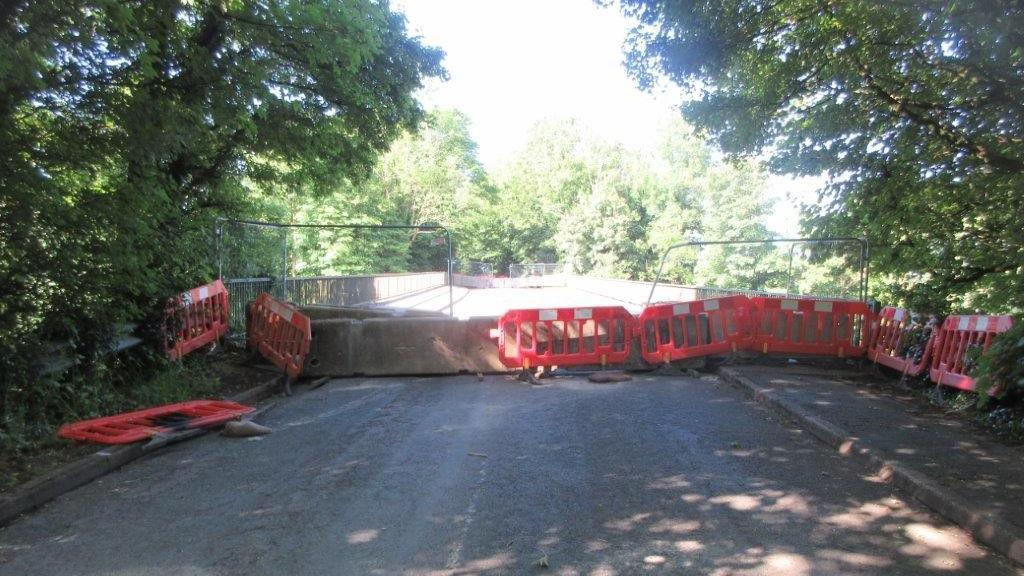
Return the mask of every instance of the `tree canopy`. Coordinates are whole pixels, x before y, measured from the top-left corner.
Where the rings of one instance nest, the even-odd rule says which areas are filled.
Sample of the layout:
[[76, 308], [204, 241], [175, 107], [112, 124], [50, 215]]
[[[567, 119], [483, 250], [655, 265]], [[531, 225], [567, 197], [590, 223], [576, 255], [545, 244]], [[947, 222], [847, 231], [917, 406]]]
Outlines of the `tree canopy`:
[[652, 87], [664, 78], [685, 88], [690, 98], [682, 107], [687, 118], [730, 154], [768, 154], [772, 169], [793, 174], [827, 174], [831, 180], [818, 206], [807, 206], [806, 231], [819, 235], [865, 235], [872, 244], [874, 268], [882, 273], [872, 292], [928, 310], [978, 309], [992, 312], [1024, 310], [1024, 163], [1024, 9], [1018, 1], [954, 2], [931, 0], [901, 0], [897, 2], [819, 2], [815, 0], [700, 0], [620, 0], [621, 8], [639, 22], [627, 39], [627, 68], [641, 86]]
[[377, 156], [404, 130], [415, 126], [424, 114], [414, 94], [426, 78], [443, 76], [442, 53], [407, 33], [403, 16], [391, 10], [386, 0], [239, 1], [235, 0], [70, 0], [57, 2], [17, 0], [0, 4], [0, 446], [16, 421], [46, 422], [50, 418], [67, 418], [113, 388], [92, 374], [81, 387], [37, 383], [34, 363], [46, 353], [46, 342], [69, 340], [86, 367], [123, 321], [140, 322], [158, 315], [167, 296], [213, 277], [211, 227], [217, 215], [254, 216], [272, 209], [250, 191], [261, 185], [273, 185], [310, 199], [340, 182], [359, 182], [371, 173]]
[[208, 276], [210, 258], [200, 240], [216, 214], [244, 214], [252, 207], [242, 181], [294, 184], [310, 195], [340, 180], [365, 178], [377, 157], [402, 130], [416, 124], [423, 114], [413, 93], [427, 77], [443, 75], [440, 52], [407, 35], [403, 17], [378, 0], [300, 2], [138, 1], [73, 0], [66, 2], [7, 2], [0, 12], [0, 284], [4, 286], [0, 316], [3, 331], [23, 332], [40, 327], [58, 336], [68, 336], [88, 318], [106, 326], [133, 315], [176, 287]]

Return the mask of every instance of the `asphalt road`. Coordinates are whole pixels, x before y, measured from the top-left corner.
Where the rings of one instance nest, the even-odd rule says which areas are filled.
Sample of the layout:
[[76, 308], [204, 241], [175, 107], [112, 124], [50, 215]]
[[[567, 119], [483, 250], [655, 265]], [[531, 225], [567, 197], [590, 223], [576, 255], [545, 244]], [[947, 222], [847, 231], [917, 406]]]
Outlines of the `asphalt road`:
[[643, 376], [621, 384], [593, 384], [577, 378], [557, 379], [539, 388], [498, 376], [419, 379], [390, 378], [341, 380], [285, 400], [260, 418], [276, 432], [261, 439], [228, 439], [213, 434], [166, 449], [65, 496], [0, 531], [0, 576], [46, 575], [479, 574], [1019, 574], [1005, 561], [847, 460], [773, 417], [727, 384], [681, 377]]

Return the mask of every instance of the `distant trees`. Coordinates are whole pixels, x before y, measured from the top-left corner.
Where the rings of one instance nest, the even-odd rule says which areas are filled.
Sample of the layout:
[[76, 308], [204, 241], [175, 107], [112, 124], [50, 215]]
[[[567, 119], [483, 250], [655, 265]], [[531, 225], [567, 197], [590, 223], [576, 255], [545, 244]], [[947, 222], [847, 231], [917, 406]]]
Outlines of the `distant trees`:
[[[765, 238], [771, 235], [763, 223], [770, 207], [764, 198], [764, 172], [753, 162], [733, 163], [712, 159], [712, 150], [683, 120], [667, 120], [654, 156], [598, 139], [573, 120], [543, 123], [534, 127], [526, 145], [496, 177], [499, 211], [508, 222], [501, 245], [507, 246], [509, 261], [558, 260], [570, 264], [577, 272], [638, 279], [653, 279], [661, 256], [669, 245], [693, 238]], [[718, 260], [697, 268], [696, 251], [674, 253], [665, 271], [666, 279], [685, 282], [707, 282], [749, 249], [718, 251]], [[749, 283], [741, 274], [729, 280], [736, 285]]]
[[[368, 176], [359, 182], [341, 181], [318, 195], [283, 193], [276, 187], [257, 187], [270, 203], [283, 203], [296, 208], [288, 218], [298, 223], [397, 224], [413, 225], [440, 224], [451, 229], [456, 244], [468, 253], [485, 254], [494, 241], [487, 227], [495, 226], [486, 212], [494, 201], [495, 193], [476, 154], [476, 144], [469, 135], [469, 119], [459, 111], [437, 110], [429, 113], [415, 130], [405, 130], [379, 159]], [[336, 230], [311, 230], [295, 232], [294, 274], [307, 275], [405, 271], [419, 269], [438, 269], [440, 256], [447, 256], [446, 248], [430, 245], [435, 235], [412, 231]]]
[[[764, 172], [755, 162], [715, 160], [711, 148], [682, 119], [667, 120], [654, 154], [633, 150], [597, 137], [574, 119], [540, 122], [531, 129], [525, 145], [504, 165], [489, 175], [478, 160], [467, 117], [454, 110], [435, 110], [428, 114], [418, 130], [405, 132], [381, 158], [368, 178], [357, 184], [343, 182], [316, 198], [293, 196], [276, 186], [259, 188], [264, 204], [293, 206], [291, 217], [298, 222], [441, 224], [452, 230], [458, 259], [491, 262], [501, 274], [512, 263], [540, 261], [568, 263], [578, 273], [637, 279], [651, 279], [667, 246], [689, 239], [762, 239], [772, 236], [764, 223], [771, 207], [764, 197]], [[437, 254], [414, 232], [320, 231], [295, 233], [295, 274], [331, 274], [410, 270], [437, 265]], [[741, 288], [785, 288], [784, 265], [768, 257], [777, 251], [758, 246], [706, 250], [674, 252], [664, 273], [666, 280]]]
[[639, 20], [627, 43], [627, 67], [641, 86], [652, 86], [663, 78], [683, 86], [694, 98], [683, 105], [685, 116], [729, 154], [769, 153], [773, 170], [797, 174], [827, 174], [833, 179], [819, 205], [807, 207], [806, 230], [815, 234], [867, 236], [873, 244], [873, 267], [882, 274], [876, 290], [921, 309], [944, 311], [970, 308], [1004, 313], [1024, 310], [1024, 154], [1024, 7], [1018, 2], [950, 2], [943, 0], [908, 0], [897, 2], [845, 2], [733, 0], [618, 0], [624, 11]]

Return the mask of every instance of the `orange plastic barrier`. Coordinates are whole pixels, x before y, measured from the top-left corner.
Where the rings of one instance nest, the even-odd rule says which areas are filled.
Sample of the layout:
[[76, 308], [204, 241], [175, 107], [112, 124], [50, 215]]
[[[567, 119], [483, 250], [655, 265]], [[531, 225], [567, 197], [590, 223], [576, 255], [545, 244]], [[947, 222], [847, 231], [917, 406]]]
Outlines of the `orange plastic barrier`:
[[223, 423], [253, 411], [253, 407], [226, 401], [200, 400], [167, 405], [64, 425], [58, 431], [58, 435], [64, 438], [80, 441], [88, 441], [106, 444], [127, 444], [147, 439], [159, 434], [165, 434], [184, 429], [208, 427]]
[[220, 339], [229, 331], [229, 303], [227, 290], [219, 279], [211, 283], [192, 289], [173, 298], [168, 302], [164, 316], [164, 349], [169, 357], [176, 360], [197, 349]]
[[763, 353], [776, 352], [846, 357], [864, 355], [867, 347], [868, 334], [872, 313], [864, 302], [835, 301], [808, 299], [780, 299], [755, 297], [750, 299], [753, 306], [753, 335], [751, 339], [752, 348]]
[[1012, 317], [1008, 316], [961, 315], [963, 316], [950, 316], [946, 318], [934, 342], [929, 373], [930, 380], [938, 384], [969, 391], [975, 390], [975, 380], [969, 375], [973, 369], [971, 353], [972, 349], [980, 349], [979, 353], [988, 349], [993, 339], [997, 334], [1007, 331], [1012, 325]]
[[288, 377], [297, 378], [302, 371], [312, 340], [310, 319], [287, 304], [278, 301], [266, 293], [261, 293], [249, 308], [248, 330], [247, 339], [249, 347], [283, 370]]
[[660, 304], [646, 308], [639, 317], [642, 356], [645, 361], [654, 364], [683, 359], [737, 351], [745, 347], [750, 334], [750, 319], [751, 302], [747, 297], [739, 295], [698, 301]]
[[528, 369], [535, 366], [603, 365], [623, 363], [630, 355], [632, 340], [637, 325], [635, 317], [622, 307], [601, 307], [509, 310], [499, 321], [499, 358], [506, 367]]
[[[912, 314], [904, 309], [886, 306], [873, 321], [867, 352], [867, 356], [874, 362], [895, 369], [908, 376], [918, 376], [928, 365], [938, 331], [938, 326], [931, 326], [931, 322], [924, 325], [912, 321]], [[924, 333], [929, 333], [926, 341], [918, 342], [916, 348], [913, 339], [920, 339]]]

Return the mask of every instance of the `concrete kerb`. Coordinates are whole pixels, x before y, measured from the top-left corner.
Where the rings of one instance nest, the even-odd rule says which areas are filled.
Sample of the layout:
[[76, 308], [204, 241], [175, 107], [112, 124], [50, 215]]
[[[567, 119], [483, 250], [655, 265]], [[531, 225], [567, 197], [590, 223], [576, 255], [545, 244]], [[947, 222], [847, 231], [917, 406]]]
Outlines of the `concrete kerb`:
[[[138, 443], [125, 446], [111, 446], [67, 464], [27, 483], [0, 497], [0, 526], [4, 526], [14, 519], [56, 498], [115, 470], [126, 464], [166, 446], [202, 435], [209, 430], [194, 429], [168, 435], [158, 436], [146, 443]], [[241, 403], [253, 403], [273, 395], [280, 385], [280, 376], [271, 379], [226, 399]], [[249, 419], [260, 415], [273, 405], [267, 405], [243, 417]]]
[[759, 386], [750, 379], [727, 367], [722, 367], [717, 371], [723, 380], [741, 389], [752, 396], [754, 400], [767, 406], [784, 417], [802, 426], [819, 440], [843, 454], [858, 457], [869, 466], [877, 468], [879, 477], [897, 487], [937, 513], [968, 531], [979, 541], [999, 552], [1018, 565], [1024, 566], [1024, 531], [1013, 525], [978, 510], [967, 501], [936, 482], [923, 473], [909, 467], [897, 460], [884, 458], [858, 439], [835, 425], [816, 416], [795, 403], [781, 397], [772, 390]]

